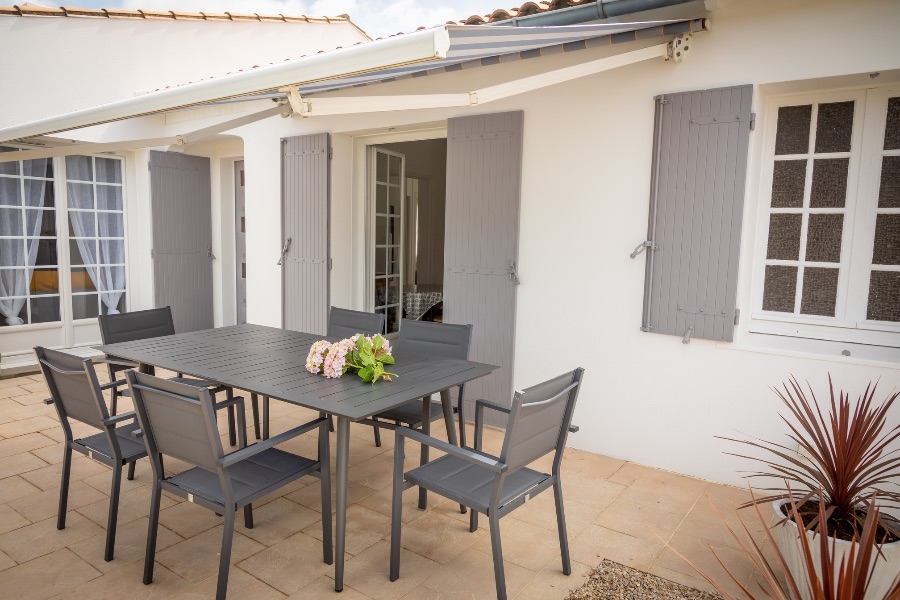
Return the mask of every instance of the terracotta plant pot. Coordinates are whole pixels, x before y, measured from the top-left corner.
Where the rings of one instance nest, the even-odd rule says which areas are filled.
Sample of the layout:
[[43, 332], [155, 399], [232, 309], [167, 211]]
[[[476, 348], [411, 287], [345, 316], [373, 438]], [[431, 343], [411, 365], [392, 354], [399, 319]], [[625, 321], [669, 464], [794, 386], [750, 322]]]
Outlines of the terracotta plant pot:
[[[805, 582], [808, 580], [796, 524], [790, 520], [785, 520], [773, 533], [787, 565], [801, 592], [801, 600], [810, 600], [809, 592]], [[900, 569], [900, 541], [882, 545], [883, 558], [875, 554], [876, 565], [865, 598], [869, 600], [883, 600]], [[806, 531], [816, 568], [817, 575], [821, 578], [820, 557], [820, 543], [816, 534]], [[836, 552], [839, 562], [850, 550], [851, 542], [837, 539]], [[786, 514], [781, 510], [784, 505], [789, 504], [789, 500], [782, 500], [772, 503], [777, 519], [782, 520]], [[828, 540], [831, 548], [832, 541]]]

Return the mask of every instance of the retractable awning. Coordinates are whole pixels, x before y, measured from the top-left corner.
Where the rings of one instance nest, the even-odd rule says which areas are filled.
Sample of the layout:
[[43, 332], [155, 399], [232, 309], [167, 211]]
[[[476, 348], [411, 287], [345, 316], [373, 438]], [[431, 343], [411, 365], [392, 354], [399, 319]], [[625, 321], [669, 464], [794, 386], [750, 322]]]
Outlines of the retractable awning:
[[[309, 110], [310, 105], [302, 100], [312, 94], [488, 65], [628, 41], [654, 38], [708, 30], [707, 19], [681, 21], [665, 21], [524, 28], [447, 25], [335, 50], [150, 93], [28, 123], [0, 129], [0, 142], [14, 141], [142, 116], [237, 100], [256, 100], [268, 97], [289, 97], [294, 112], [306, 115], [344, 113], [359, 109], [355, 103], [328, 112]], [[457, 106], [459, 101], [457, 94], [451, 103], [442, 105]], [[634, 60], [650, 58], [650, 53]], [[404, 108], [419, 107], [414, 103]], [[338, 101], [342, 98], [322, 98]]]

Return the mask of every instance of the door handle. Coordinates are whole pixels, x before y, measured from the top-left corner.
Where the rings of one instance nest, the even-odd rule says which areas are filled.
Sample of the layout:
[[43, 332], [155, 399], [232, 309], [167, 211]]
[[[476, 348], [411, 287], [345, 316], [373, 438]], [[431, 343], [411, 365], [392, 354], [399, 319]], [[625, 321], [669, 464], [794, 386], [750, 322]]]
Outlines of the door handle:
[[515, 261], [509, 261], [509, 271], [508, 275], [510, 280], [514, 285], [518, 285], [521, 283], [517, 273], [517, 269]]
[[290, 247], [293, 238], [288, 237], [284, 243], [281, 250], [281, 256], [276, 264], [279, 266], [283, 265], [285, 259]]

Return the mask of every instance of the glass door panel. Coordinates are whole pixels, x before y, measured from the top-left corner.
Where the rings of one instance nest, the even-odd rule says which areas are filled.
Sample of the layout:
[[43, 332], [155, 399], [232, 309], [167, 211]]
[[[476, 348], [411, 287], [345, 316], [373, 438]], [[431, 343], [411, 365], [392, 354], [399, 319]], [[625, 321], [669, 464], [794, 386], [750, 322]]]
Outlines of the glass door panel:
[[386, 315], [386, 334], [398, 332], [401, 315], [402, 245], [403, 217], [403, 193], [405, 165], [404, 155], [377, 148], [373, 152], [372, 177], [375, 216], [374, 221], [374, 253], [373, 285], [374, 295], [373, 302], [375, 311]]

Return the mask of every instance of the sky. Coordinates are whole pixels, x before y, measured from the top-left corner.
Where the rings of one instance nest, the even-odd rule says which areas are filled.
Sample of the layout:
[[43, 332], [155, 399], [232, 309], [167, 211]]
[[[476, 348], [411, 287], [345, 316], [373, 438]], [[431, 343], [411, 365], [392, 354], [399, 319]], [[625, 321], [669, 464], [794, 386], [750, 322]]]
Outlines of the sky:
[[396, 33], [413, 31], [420, 26], [427, 26], [464, 19], [474, 14], [488, 14], [498, 8], [522, 4], [516, 0], [65, 0], [61, 1], [45, 0], [32, 0], [32, 3], [53, 6], [65, 5], [83, 8], [118, 8], [160, 10], [177, 10], [189, 12], [230, 12], [324, 16], [349, 14], [352, 20], [373, 37], [382, 37]]

